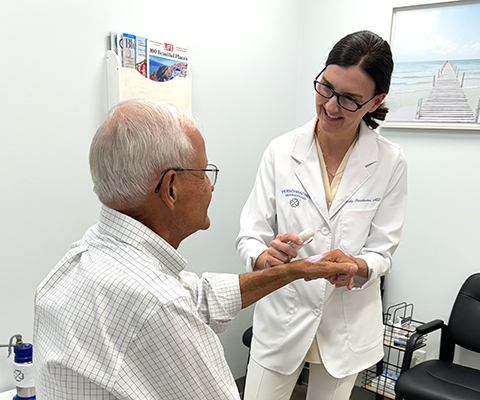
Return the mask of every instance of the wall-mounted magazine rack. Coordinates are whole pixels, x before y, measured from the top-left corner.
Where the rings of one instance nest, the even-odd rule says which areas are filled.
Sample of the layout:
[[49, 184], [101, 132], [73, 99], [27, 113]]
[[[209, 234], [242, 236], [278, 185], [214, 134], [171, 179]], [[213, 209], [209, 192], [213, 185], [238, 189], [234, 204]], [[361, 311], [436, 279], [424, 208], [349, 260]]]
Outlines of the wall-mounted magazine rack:
[[178, 77], [166, 82], [156, 82], [142, 76], [137, 70], [130, 68], [123, 68], [119, 57], [114, 51], [107, 51], [107, 76], [108, 98], [108, 109], [110, 109], [121, 101], [136, 98], [142, 98], [164, 102], [172, 103], [185, 109], [191, 111], [192, 80], [190, 71], [188, 71], [188, 76], [185, 78]]

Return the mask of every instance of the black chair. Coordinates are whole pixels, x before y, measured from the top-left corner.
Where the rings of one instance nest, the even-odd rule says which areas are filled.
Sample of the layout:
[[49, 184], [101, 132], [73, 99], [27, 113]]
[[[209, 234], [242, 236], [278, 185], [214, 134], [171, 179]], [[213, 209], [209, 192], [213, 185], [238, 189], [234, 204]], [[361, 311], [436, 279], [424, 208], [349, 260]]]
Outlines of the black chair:
[[[395, 386], [396, 400], [480, 400], [480, 370], [453, 363], [455, 347], [457, 345], [474, 352], [480, 353], [480, 272], [470, 276], [463, 284], [457, 296], [450, 315], [448, 326], [441, 320], [435, 320], [417, 327], [416, 331], [409, 339], [406, 348], [401, 373]], [[440, 352], [438, 360], [428, 360], [410, 368], [412, 356], [417, 342], [423, 335], [435, 331], [441, 328]]]
[[250, 350], [252, 339], [253, 332], [253, 328], [251, 325], [243, 334], [242, 338], [242, 342], [245, 346], [249, 348], [249, 351], [247, 361], [247, 368], [248, 370], [248, 365], [250, 358]]

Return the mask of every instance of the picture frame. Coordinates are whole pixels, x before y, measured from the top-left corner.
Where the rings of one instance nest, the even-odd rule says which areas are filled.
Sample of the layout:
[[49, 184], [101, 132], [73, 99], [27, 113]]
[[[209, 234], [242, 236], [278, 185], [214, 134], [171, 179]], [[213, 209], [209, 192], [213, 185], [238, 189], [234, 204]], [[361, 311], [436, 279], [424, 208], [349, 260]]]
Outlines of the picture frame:
[[381, 126], [387, 128], [463, 129], [480, 131], [480, 23], [480, 0], [458, 0], [393, 7], [389, 42], [391, 46], [395, 65], [390, 90], [385, 103], [390, 110]]

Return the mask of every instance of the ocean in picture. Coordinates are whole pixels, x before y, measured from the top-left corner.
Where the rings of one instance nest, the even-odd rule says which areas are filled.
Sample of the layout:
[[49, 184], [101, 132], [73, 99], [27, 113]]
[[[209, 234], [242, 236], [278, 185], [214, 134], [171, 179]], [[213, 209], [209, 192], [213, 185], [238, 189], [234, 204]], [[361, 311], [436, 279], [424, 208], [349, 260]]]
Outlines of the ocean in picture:
[[170, 80], [176, 77], [181, 77], [185, 78], [187, 75], [187, 63], [177, 62], [171, 59], [150, 55], [149, 60], [150, 75], [149, 79], [155, 81], [162, 82]]
[[[386, 122], [414, 122], [419, 98], [426, 98], [432, 89], [434, 78], [447, 60], [440, 61], [410, 62], [397, 62], [394, 69], [390, 91], [386, 100], [386, 105], [391, 109], [387, 117]], [[457, 67], [459, 80], [461, 80], [464, 72], [464, 76], [463, 91], [474, 114], [479, 106], [480, 90], [480, 59], [473, 59], [471, 60], [448, 60]]]

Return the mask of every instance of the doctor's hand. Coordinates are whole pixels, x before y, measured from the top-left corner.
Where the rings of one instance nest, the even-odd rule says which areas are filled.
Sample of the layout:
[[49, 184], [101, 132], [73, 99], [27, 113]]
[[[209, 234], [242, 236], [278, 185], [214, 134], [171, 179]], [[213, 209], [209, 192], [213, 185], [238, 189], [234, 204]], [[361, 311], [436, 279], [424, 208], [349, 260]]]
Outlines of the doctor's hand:
[[295, 234], [289, 233], [279, 234], [271, 243], [269, 249], [260, 254], [255, 263], [255, 270], [259, 270], [269, 268], [271, 267], [288, 263], [293, 259], [297, 257], [297, 252], [290, 244], [291, 242], [300, 246], [304, 243], [301, 238]]

